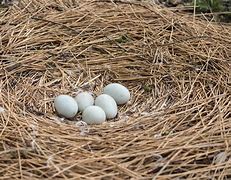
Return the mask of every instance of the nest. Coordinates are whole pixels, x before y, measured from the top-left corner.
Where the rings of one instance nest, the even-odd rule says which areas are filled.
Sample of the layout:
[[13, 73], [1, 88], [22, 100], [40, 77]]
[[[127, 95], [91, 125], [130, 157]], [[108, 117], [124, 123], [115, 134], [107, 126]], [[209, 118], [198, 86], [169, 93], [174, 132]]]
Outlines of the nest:
[[[231, 60], [231, 29], [229, 25], [219, 24], [203, 19], [198, 19], [190, 15], [172, 11], [149, 2], [133, 1], [87, 1], [49, 0], [33, 1], [25, 0], [7, 9], [1, 9], [0, 28], [0, 60], [1, 64], [0, 77], [1, 116], [0, 127], [0, 173], [1, 179], [151, 179], [230, 179], [231, 169], [230, 157], [231, 121]], [[119, 107], [118, 117], [101, 125], [84, 127], [79, 124], [80, 114], [73, 121], [59, 118], [54, 111], [53, 99], [60, 94], [67, 94], [73, 96], [80, 90], [90, 91], [96, 95], [100, 94], [104, 86], [112, 82], [118, 82], [126, 86], [131, 91], [132, 97], [129, 103]]]

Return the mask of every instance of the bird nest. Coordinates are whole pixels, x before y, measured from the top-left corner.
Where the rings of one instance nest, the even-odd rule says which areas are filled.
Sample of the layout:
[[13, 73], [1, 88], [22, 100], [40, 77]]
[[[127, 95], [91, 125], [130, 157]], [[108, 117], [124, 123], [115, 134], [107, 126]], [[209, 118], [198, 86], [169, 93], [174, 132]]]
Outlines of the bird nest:
[[[221, 179], [230, 178], [231, 166], [231, 153], [229, 148], [231, 141], [231, 72], [231, 27], [186, 14], [175, 12], [148, 2], [134, 1], [95, 1], [47, 0], [35, 1], [23, 0], [19, 4], [6, 9], [1, 9], [0, 28], [0, 60], [1, 64], [0, 79], [1, 115], [0, 128], [0, 174], [2, 179], [108, 179]], [[117, 117], [101, 125], [95, 125], [87, 126], [82, 123], [80, 114], [72, 121], [60, 118], [55, 114], [53, 100], [58, 94], [67, 94], [73, 96], [80, 91], [90, 91], [95, 95], [99, 95], [103, 87], [112, 82], [118, 82], [128, 87], [132, 95], [129, 103], [119, 107], [119, 113]]]

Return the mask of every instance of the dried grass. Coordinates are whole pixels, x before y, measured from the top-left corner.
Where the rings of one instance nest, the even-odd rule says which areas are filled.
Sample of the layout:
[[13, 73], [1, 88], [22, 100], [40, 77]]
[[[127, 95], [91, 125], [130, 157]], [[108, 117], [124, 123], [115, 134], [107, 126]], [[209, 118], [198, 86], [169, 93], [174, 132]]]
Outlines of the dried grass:
[[[173, 12], [152, 4], [137, 2], [90, 1], [46, 0], [35, 1], [24, 0], [19, 5], [0, 12], [0, 33], [1, 89], [0, 93], [1, 105], [6, 111], [1, 112], [0, 151], [0, 179], [144, 179], [229, 179], [231, 172], [230, 144], [231, 134], [231, 72], [231, 27], [200, 19], [194, 18], [190, 15]], [[133, 95], [130, 103], [119, 108], [119, 117], [100, 126], [89, 126], [89, 131], [84, 135], [80, 135], [80, 127], [73, 122], [61, 119], [54, 113], [53, 100], [56, 95], [63, 93], [74, 95], [81, 89], [91, 91], [96, 95], [101, 93], [102, 87], [111, 82], [119, 82], [127, 86]]]

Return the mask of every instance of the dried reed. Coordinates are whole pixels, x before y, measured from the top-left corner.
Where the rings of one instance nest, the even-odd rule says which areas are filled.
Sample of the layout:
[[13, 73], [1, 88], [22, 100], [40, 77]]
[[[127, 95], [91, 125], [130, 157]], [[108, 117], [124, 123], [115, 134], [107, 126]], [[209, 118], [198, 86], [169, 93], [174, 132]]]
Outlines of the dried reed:
[[[0, 179], [127, 179], [231, 179], [231, 161], [230, 156], [231, 130], [231, 26], [219, 24], [213, 22], [177, 12], [172, 12], [167, 9], [148, 2], [132, 1], [114, 1], [28, 0], [23, 0], [16, 6], [0, 10], [0, 60], [1, 64], [0, 75], [0, 93], [1, 105], [6, 111], [1, 110], [0, 139]], [[96, 95], [100, 94], [103, 86], [111, 82], [119, 82], [127, 86], [133, 95], [130, 104], [119, 107], [119, 114], [117, 118], [102, 125], [87, 127], [90, 132], [80, 134], [83, 127], [75, 121], [69, 121], [58, 118], [54, 111], [53, 100], [55, 96], [62, 93], [73, 95], [81, 89], [91, 91]], [[79, 115], [75, 120], [81, 120]]]

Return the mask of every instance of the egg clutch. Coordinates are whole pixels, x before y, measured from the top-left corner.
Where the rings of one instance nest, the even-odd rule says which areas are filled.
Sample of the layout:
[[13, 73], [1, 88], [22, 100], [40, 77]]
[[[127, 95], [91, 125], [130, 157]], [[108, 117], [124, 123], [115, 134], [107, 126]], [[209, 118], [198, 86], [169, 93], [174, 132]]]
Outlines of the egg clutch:
[[103, 92], [102, 94], [96, 97], [96, 99], [88, 92], [82, 92], [80, 93], [75, 97], [74, 98], [68, 95], [60, 95], [55, 98], [54, 102], [54, 106], [57, 113], [59, 115], [66, 118], [73, 118], [79, 112], [83, 113], [82, 114], [82, 120], [88, 124], [101, 124], [107, 120], [108, 119], [110, 119], [115, 118], [118, 112], [118, 108], [117, 105], [121, 105], [126, 103], [129, 101], [130, 97], [130, 93], [128, 89], [124, 86], [120, 84], [116, 83], [112, 83], [103, 88]]

